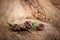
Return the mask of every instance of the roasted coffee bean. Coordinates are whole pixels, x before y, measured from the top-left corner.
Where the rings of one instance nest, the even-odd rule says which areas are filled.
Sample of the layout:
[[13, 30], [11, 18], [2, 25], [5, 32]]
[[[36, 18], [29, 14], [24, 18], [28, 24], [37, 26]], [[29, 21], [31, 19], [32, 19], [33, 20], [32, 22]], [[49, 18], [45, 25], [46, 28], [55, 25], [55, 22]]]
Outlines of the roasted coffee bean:
[[14, 30], [19, 30], [20, 26], [16, 24], [15, 23], [11, 29]]
[[26, 28], [31, 28], [32, 26], [32, 25], [31, 21], [27, 21], [23, 24], [25, 24]]
[[44, 29], [44, 25], [43, 24], [39, 24], [37, 27], [37, 31], [38, 30], [42, 31]]

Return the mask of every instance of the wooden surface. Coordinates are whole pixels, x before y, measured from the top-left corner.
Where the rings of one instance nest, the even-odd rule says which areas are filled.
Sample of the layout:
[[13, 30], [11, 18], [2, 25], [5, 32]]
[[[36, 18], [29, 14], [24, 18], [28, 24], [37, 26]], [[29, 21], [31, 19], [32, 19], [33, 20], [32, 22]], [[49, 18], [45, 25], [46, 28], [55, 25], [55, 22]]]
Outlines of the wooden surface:
[[[34, 30], [27, 32], [29, 31], [15, 31], [15, 32], [10, 29], [9, 26], [4, 25], [6, 26], [0, 26], [0, 40], [59, 40], [59, 36], [60, 38], [59, 33], [54, 27], [53, 28], [50, 24], [39, 21], [40, 23], [44, 25], [44, 27], [45, 27], [43, 31], [38, 31]], [[36, 21], [35, 20], [35, 22], [36, 22]]]
[[[0, 26], [1, 24], [0, 29], [0, 40], [60, 40], [60, 0], [0, 0]], [[19, 24], [21, 20], [21, 23], [23, 19], [24, 20], [25, 19], [31, 19], [35, 20], [33, 19], [40, 20], [40, 22], [41, 22], [45, 25], [45, 29], [42, 31], [36, 31], [26, 32], [28, 31], [15, 32], [10, 30], [7, 25], [6, 22], [15, 23]], [[47, 24], [47, 25], [46, 26], [46, 24]]]

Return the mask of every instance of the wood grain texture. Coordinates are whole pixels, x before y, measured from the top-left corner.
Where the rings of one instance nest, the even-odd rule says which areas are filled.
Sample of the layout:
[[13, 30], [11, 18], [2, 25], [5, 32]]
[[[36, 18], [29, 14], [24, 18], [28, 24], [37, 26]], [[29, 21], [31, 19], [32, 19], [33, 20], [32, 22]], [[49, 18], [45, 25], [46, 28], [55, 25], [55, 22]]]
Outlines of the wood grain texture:
[[[0, 27], [0, 40], [60, 40], [60, 0], [0, 0], [0, 25], [2, 26]], [[15, 23], [19, 24], [20, 22], [22, 22], [22, 20], [24, 20], [24, 19], [33, 19], [33, 20], [39, 20], [39, 22], [43, 23], [44, 25], [46, 25], [46, 27], [44, 31], [39, 31], [37, 32], [37, 31], [31, 31], [31, 33], [28, 32], [26, 31], [27, 32], [23, 31], [23, 32], [13, 32], [14, 31], [8, 30], [8, 26], [7, 26], [6, 22], [9, 22], [14, 24]], [[18, 33], [20, 33], [18, 34]], [[47, 25], [46, 24], [47, 24]]]

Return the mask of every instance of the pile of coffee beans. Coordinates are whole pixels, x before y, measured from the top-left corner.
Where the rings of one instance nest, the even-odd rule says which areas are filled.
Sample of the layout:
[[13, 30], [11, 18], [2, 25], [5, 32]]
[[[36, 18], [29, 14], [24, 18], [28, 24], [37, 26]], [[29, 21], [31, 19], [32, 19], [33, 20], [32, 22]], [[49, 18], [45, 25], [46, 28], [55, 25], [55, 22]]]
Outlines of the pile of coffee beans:
[[[11, 29], [14, 31], [27, 31], [27, 29], [31, 29], [32, 27], [32, 22], [30, 21], [26, 21], [25, 23], [21, 24], [17, 25], [19, 24], [14, 24]], [[40, 24], [36, 26], [36, 30], [38, 30], [42, 31], [44, 29], [44, 25], [42, 24]]]

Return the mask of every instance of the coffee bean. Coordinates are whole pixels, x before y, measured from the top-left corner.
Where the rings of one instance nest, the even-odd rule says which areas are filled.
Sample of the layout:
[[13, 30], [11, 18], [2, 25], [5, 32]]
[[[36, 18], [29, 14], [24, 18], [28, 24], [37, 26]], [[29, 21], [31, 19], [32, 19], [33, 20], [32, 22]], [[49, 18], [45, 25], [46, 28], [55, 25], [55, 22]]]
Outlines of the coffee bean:
[[32, 25], [31, 21], [27, 21], [23, 24], [25, 24], [26, 28], [31, 28], [32, 26]]
[[42, 31], [44, 29], [44, 25], [43, 24], [39, 24], [37, 27], [37, 31], [38, 30]]

